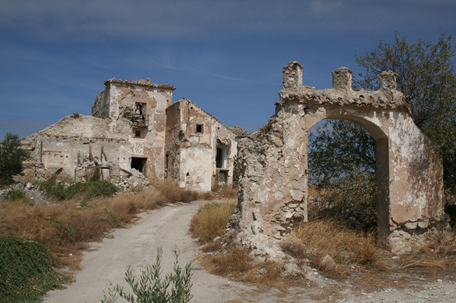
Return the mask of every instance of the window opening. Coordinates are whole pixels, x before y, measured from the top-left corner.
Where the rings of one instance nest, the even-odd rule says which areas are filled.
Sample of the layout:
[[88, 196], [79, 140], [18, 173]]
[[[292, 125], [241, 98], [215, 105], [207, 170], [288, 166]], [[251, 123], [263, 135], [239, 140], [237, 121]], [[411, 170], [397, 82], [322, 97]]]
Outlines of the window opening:
[[146, 175], [146, 168], [147, 158], [140, 158], [132, 157], [131, 164], [131, 168], [133, 168], [139, 171], [144, 175]]
[[135, 106], [134, 113], [132, 117], [132, 121], [134, 126], [146, 126], [148, 123], [148, 117], [146, 114], [146, 103], [135, 102]]
[[202, 133], [203, 131], [203, 125], [201, 124], [197, 124], [196, 127], [196, 132], [198, 133]]
[[148, 132], [148, 131], [147, 127], [140, 127], [138, 128], [134, 128], [133, 131], [133, 137], [136, 138], [145, 138]]
[[227, 168], [228, 157], [229, 153], [229, 147], [218, 147], [216, 153], [216, 168]]

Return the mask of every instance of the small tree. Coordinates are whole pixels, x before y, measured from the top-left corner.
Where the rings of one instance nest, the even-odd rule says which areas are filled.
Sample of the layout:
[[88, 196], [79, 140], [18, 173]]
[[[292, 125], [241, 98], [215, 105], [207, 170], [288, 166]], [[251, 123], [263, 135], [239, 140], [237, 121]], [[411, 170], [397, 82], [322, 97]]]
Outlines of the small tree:
[[[132, 288], [133, 294], [125, 293], [123, 287], [118, 285], [108, 289], [108, 296], [104, 291], [104, 297], [101, 302], [104, 303], [112, 303], [117, 302], [118, 295], [131, 303], [187, 303], [192, 299], [191, 288], [193, 284], [191, 280], [193, 274], [192, 272], [193, 266], [190, 261], [183, 270], [178, 262], [178, 253], [176, 249], [173, 250], [175, 261], [173, 269], [173, 273], [168, 273], [163, 280], [161, 274], [161, 263], [163, 250], [160, 246], [157, 250], [157, 257], [155, 263], [147, 266], [145, 271], [143, 271], [138, 282], [133, 275], [131, 267], [127, 267], [125, 275], [125, 279], [128, 284]], [[168, 290], [170, 285], [172, 285], [172, 289]]]
[[29, 158], [29, 153], [25, 150], [21, 148], [18, 135], [7, 133], [6, 134], [3, 140], [0, 144], [0, 184], [5, 185], [9, 184], [13, 182], [12, 176], [16, 175], [21, 173], [23, 169], [23, 161]]

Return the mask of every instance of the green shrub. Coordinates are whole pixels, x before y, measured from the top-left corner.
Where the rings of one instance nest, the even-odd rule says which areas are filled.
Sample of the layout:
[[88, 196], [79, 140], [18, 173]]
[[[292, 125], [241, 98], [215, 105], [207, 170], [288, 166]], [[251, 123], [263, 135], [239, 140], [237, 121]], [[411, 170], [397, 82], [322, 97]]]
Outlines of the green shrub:
[[83, 199], [88, 199], [102, 197], [112, 197], [119, 189], [112, 184], [104, 180], [98, 181], [92, 181], [85, 183], [78, 182], [72, 185], [65, 189], [63, 185], [58, 183], [54, 180], [48, 180], [40, 183], [40, 188], [45, 191], [47, 197], [52, 197], [58, 200], [66, 200], [77, 197]]
[[344, 178], [341, 178], [331, 186], [326, 187], [326, 193], [322, 196], [323, 200], [321, 204], [317, 206], [316, 214], [311, 215], [321, 219], [333, 219], [337, 221], [344, 222], [347, 227], [354, 229], [360, 229], [367, 231], [377, 226], [376, 206], [377, 196], [379, 190], [374, 181], [376, 175], [369, 173], [354, 173]]
[[27, 197], [23, 191], [17, 190], [10, 190], [5, 196], [7, 200], [14, 201], [18, 201], [22, 200], [23, 201], [27, 200]]
[[22, 172], [23, 168], [22, 162], [30, 158], [29, 152], [24, 149], [20, 148], [20, 143], [18, 135], [7, 133], [6, 134], [2, 142], [0, 142], [0, 185], [7, 185], [13, 183], [13, 175], [19, 174]]
[[[131, 267], [129, 265], [125, 274], [125, 279], [133, 291], [133, 294], [128, 294], [124, 292], [123, 288], [118, 285], [108, 289], [108, 297], [104, 291], [104, 297], [101, 303], [112, 303], [117, 301], [117, 295], [132, 303], [136, 302], [171, 303], [186, 303], [190, 301], [193, 296], [190, 291], [192, 286], [191, 278], [193, 274], [192, 271], [193, 267], [191, 262], [187, 263], [183, 271], [178, 262], [178, 253], [176, 249], [173, 250], [175, 261], [173, 269], [173, 273], [168, 273], [162, 281], [161, 272], [162, 249], [160, 246], [157, 250], [157, 257], [155, 263], [147, 266], [146, 270], [142, 272], [138, 283], [133, 276]], [[170, 292], [168, 289], [172, 283], [173, 287]]]
[[48, 198], [54, 198], [58, 200], [64, 200], [66, 197], [64, 185], [60, 183], [58, 183], [54, 180], [49, 180], [47, 181], [39, 182], [40, 189], [43, 190]]
[[91, 181], [100, 181], [101, 179], [101, 173], [99, 168], [96, 168], [93, 175], [92, 176], [90, 180]]
[[53, 268], [53, 260], [51, 255], [47, 248], [43, 244], [25, 239], [9, 236], [0, 236], [0, 302], [35, 302], [40, 300], [48, 290], [59, 288], [62, 283], [68, 279], [68, 277], [56, 272]]

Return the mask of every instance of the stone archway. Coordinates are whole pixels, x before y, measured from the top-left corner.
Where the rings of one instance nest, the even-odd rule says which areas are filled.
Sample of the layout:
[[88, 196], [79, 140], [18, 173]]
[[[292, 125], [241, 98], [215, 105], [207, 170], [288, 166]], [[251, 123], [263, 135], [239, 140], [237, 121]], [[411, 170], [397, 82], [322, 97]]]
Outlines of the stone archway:
[[346, 119], [357, 123], [369, 132], [376, 142], [376, 156], [377, 162], [376, 177], [382, 189], [379, 195], [377, 206], [379, 238], [390, 246], [393, 251], [402, 250], [413, 237], [424, 233], [431, 228], [442, 228], [446, 226], [443, 201], [443, 171], [440, 157], [432, 145], [414, 123], [409, 114], [409, 107], [403, 94], [396, 90], [396, 75], [392, 72], [382, 72], [379, 76], [380, 88], [376, 91], [362, 90], [356, 91], [352, 90], [352, 72], [344, 67], [333, 72], [333, 84], [331, 89], [318, 90], [302, 84], [302, 66], [297, 62], [290, 62], [283, 70], [284, 74], [283, 87], [279, 93], [280, 101], [276, 103], [276, 112], [267, 125], [258, 132], [247, 138], [242, 139], [238, 146], [238, 158], [242, 173], [239, 190], [239, 201], [238, 208], [231, 221], [232, 226], [236, 228], [244, 243], [249, 243], [254, 247], [265, 250], [265, 239], [280, 239], [291, 230], [292, 223], [297, 220], [307, 221], [307, 131], [318, 122], [324, 119]]

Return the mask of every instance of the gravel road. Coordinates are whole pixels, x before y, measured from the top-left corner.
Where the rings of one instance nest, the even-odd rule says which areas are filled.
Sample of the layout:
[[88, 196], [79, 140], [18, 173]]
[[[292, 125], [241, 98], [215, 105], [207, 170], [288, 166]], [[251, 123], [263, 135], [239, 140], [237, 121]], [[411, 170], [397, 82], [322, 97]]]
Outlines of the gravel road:
[[[100, 302], [103, 297], [103, 290], [107, 290], [109, 283], [122, 285], [129, 289], [124, 279], [124, 275], [127, 265], [131, 265], [136, 275], [148, 265], [155, 262], [157, 247], [162, 247], [164, 252], [162, 263], [163, 274], [171, 272], [174, 260], [171, 250], [175, 247], [180, 251], [179, 263], [183, 266], [189, 261], [194, 259], [198, 251], [198, 245], [189, 235], [188, 228], [191, 218], [203, 201], [186, 204], [179, 203], [146, 213], [141, 214], [139, 220], [129, 228], [116, 230], [111, 234], [113, 238], [106, 239], [102, 242], [91, 244], [92, 251], [85, 252], [81, 265], [82, 269], [75, 274], [75, 282], [63, 290], [50, 291], [44, 299], [45, 303], [61, 303]], [[313, 288], [290, 288], [285, 292], [272, 288], [259, 288], [232, 281], [210, 274], [195, 263], [192, 292], [193, 296], [192, 302], [456, 302], [456, 279], [425, 282], [413, 288], [399, 290], [392, 288], [382, 290], [372, 293], [358, 293], [350, 291], [350, 286], [335, 296], [324, 293], [331, 282], [316, 274], [312, 274], [312, 282]], [[125, 302], [122, 298], [117, 302]]]

